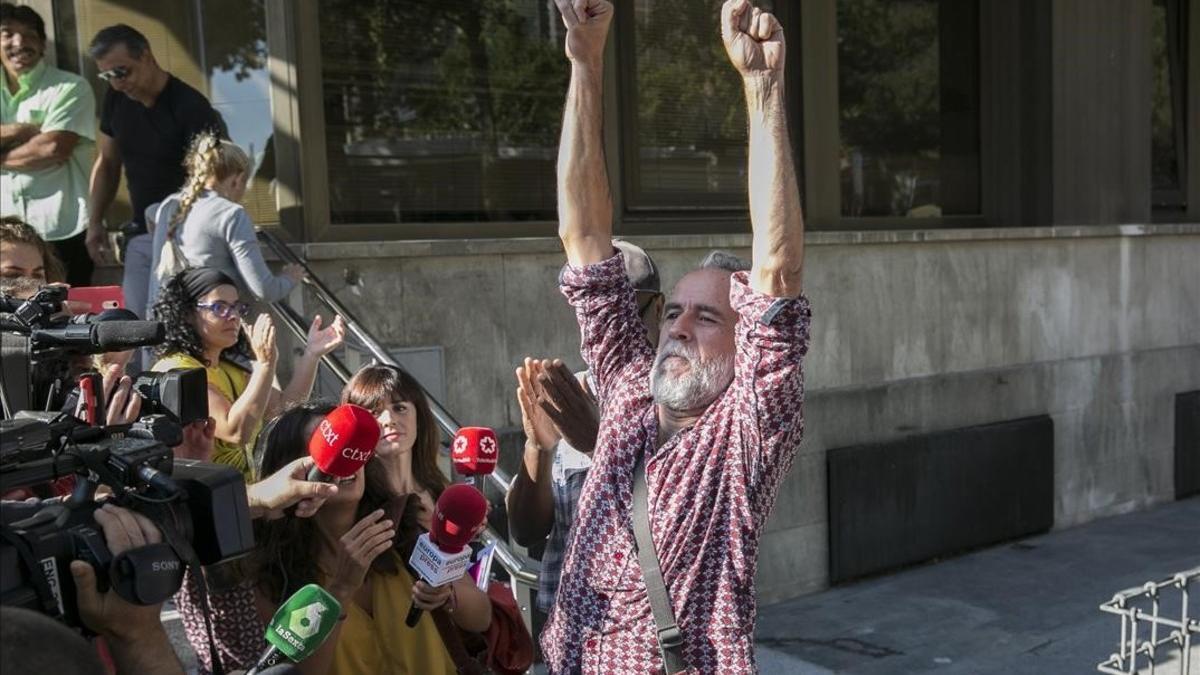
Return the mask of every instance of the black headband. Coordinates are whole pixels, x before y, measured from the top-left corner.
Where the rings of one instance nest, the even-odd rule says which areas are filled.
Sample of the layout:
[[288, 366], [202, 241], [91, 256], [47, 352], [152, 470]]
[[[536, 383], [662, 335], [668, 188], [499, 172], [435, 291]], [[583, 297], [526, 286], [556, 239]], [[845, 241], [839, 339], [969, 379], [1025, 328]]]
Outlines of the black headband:
[[235, 281], [222, 271], [213, 268], [201, 267], [187, 270], [179, 274], [176, 279], [189, 298], [193, 300], [198, 300], [206, 294], [218, 287], [224, 285], [236, 286]]

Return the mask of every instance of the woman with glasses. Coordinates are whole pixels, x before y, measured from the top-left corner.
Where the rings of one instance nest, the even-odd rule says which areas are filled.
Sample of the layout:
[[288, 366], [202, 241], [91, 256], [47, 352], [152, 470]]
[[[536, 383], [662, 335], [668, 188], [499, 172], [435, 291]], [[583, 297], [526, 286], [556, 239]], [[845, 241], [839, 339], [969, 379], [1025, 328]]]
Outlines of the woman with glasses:
[[240, 299], [235, 280], [220, 270], [202, 267], [187, 270], [172, 277], [161, 290], [154, 308], [154, 318], [164, 323], [166, 338], [157, 350], [159, 358], [152, 369], [159, 372], [180, 368], [204, 367], [207, 371], [209, 412], [215, 423], [214, 461], [236, 467], [253, 481], [251, 450], [263, 420], [273, 416], [287, 404], [306, 400], [311, 393], [319, 360], [342, 344], [346, 328], [340, 315], [326, 327], [318, 315], [309, 328], [306, 347], [302, 355], [294, 361], [291, 381], [282, 391], [274, 386], [277, 352], [274, 327], [269, 314], [259, 314], [252, 327], [244, 323], [250, 307]]

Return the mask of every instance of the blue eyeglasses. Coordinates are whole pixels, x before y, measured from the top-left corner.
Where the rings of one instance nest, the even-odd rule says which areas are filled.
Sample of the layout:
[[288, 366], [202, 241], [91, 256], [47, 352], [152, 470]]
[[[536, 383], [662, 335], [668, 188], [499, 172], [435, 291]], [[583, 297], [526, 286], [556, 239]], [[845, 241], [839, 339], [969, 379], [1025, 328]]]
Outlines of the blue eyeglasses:
[[219, 319], [228, 320], [235, 318], [244, 318], [249, 314], [250, 307], [247, 303], [239, 302], [233, 304], [222, 301], [217, 301], [210, 303], [197, 303], [196, 307], [210, 312]]

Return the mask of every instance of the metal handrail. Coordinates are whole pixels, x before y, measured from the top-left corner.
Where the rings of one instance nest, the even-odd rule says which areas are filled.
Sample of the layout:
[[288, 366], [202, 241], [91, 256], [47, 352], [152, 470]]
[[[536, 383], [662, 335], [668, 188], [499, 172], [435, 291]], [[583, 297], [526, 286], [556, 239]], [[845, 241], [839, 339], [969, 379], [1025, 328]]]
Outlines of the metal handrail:
[[[272, 232], [259, 230], [258, 239], [281, 259], [288, 263], [300, 265], [305, 271], [304, 283], [318, 300], [342, 317], [351, 336], [366, 349], [376, 362], [396, 367], [402, 367], [366, 330], [354, 316], [311, 270], [306, 262]], [[504, 540], [490, 526], [480, 535], [485, 544], [495, 544], [496, 559], [515, 581], [536, 587], [540, 565], [537, 561], [513, 552]], [[308, 327], [303, 317], [282, 300], [270, 305], [286, 326], [300, 339], [306, 339]], [[446, 436], [453, 437], [461, 426], [445, 408], [421, 385], [437, 424]], [[321, 360], [343, 384], [349, 381], [352, 373], [334, 354], [327, 354]], [[498, 467], [487, 478], [503, 493], [507, 493], [513, 479]]]

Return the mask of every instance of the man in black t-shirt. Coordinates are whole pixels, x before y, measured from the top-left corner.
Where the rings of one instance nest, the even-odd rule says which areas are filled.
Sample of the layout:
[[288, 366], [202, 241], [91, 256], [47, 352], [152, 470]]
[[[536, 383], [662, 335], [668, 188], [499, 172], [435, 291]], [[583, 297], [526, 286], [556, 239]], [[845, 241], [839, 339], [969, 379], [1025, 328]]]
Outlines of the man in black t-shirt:
[[97, 138], [98, 155], [92, 171], [87, 242], [89, 253], [98, 263], [110, 257], [102, 218], [113, 200], [124, 168], [133, 211], [132, 222], [125, 226], [126, 244], [123, 288], [126, 306], [140, 315], [145, 312], [152, 254], [145, 213], [146, 208], [181, 188], [187, 178], [183, 162], [193, 135], [210, 129], [227, 136], [222, 119], [204, 95], [159, 67], [145, 36], [128, 25], [118, 24], [99, 31], [88, 49], [97, 66], [100, 78], [110, 84], [101, 107], [99, 131]]

